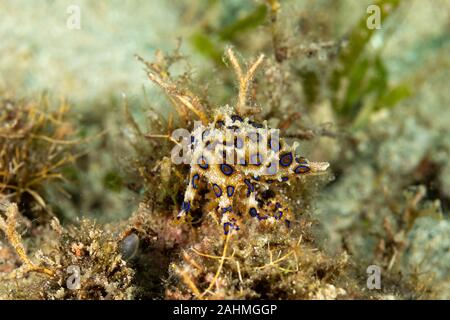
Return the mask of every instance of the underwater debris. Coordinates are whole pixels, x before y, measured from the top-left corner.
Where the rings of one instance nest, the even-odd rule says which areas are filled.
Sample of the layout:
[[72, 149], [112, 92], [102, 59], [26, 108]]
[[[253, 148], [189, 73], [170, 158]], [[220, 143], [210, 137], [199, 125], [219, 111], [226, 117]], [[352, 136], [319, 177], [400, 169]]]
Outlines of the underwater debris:
[[135, 233], [131, 233], [122, 240], [121, 246], [121, 250], [122, 256], [124, 260], [129, 260], [133, 258], [136, 254], [139, 248], [139, 238]]
[[[162, 88], [166, 93], [170, 101], [183, 121], [188, 122], [189, 120], [189, 111], [194, 113], [202, 122], [206, 123], [207, 121], [206, 107], [204, 102], [187, 87], [180, 88], [179, 84], [172, 82], [168, 68], [174, 63], [182, 59], [182, 56], [179, 51], [181, 44], [179, 40], [177, 48], [172, 56], [165, 56], [158, 50], [156, 54], [157, 62], [153, 63], [150, 63], [138, 55], [135, 56], [137, 60], [146, 65], [148, 78]], [[184, 75], [183, 77], [185, 80], [188, 75]]]
[[[257, 222], [246, 221], [246, 227], [233, 237], [229, 236], [217, 238], [217, 227], [213, 220], [205, 220], [196, 237], [190, 239], [190, 243], [182, 249], [178, 259], [174, 260], [170, 268], [171, 275], [168, 279], [165, 295], [167, 299], [310, 299], [362, 298], [367, 295], [359, 290], [359, 285], [348, 273], [349, 257], [345, 252], [333, 257], [329, 257], [315, 247], [314, 243], [306, 235], [311, 227], [311, 222], [295, 223], [288, 232], [282, 224], [273, 224], [270, 229]], [[333, 286], [336, 290], [335, 294], [330, 290]]]
[[132, 281], [134, 272], [123, 259], [120, 250], [120, 242], [110, 231], [87, 220], [82, 220], [79, 227], [71, 226], [67, 228], [63, 228], [55, 217], [51, 224], [43, 235], [43, 239], [35, 239], [35, 241], [43, 243], [35, 253], [35, 257], [39, 262], [34, 264], [28, 256], [20, 235], [16, 230], [16, 218], [19, 214], [17, 204], [10, 203], [1, 206], [6, 212], [6, 220], [0, 217], [0, 228], [5, 234], [9, 242], [16, 252], [23, 263], [22, 266], [9, 272], [0, 273], [0, 299], [131, 299], [133, 290]]
[[14, 203], [8, 203], [4, 204], [0, 203], [0, 212], [5, 211], [6, 220], [0, 216], [0, 228], [5, 234], [7, 238], [19, 257], [23, 264], [23, 268], [19, 269], [16, 269], [14, 273], [9, 276], [15, 277], [19, 272], [23, 274], [30, 272], [35, 272], [44, 274], [51, 277], [55, 276], [55, 271], [49, 268], [42, 266], [37, 265], [30, 260], [22, 243], [22, 238], [20, 234], [16, 231], [17, 217], [19, 214], [18, 205]]
[[0, 199], [6, 199], [19, 204], [21, 213], [30, 218], [47, 216], [50, 210], [43, 196], [43, 184], [49, 181], [58, 180], [64, 180], [63, 168], [74, 162], [77, 157], [73, 146], [80, 144], [82, 140], [74, 139], [74, 130], [71, 124], [67, 119], [69, 107], [63, 100], [56, 111], [50, 110], [48, 98], [44, 97], [39, 101], [16, 101], [4, 98], [0, 100]]

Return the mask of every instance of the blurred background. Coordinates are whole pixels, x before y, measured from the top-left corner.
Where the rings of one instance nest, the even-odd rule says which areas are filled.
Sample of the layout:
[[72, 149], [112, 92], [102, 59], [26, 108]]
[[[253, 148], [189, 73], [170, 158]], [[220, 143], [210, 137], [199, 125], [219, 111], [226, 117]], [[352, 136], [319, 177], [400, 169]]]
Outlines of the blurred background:
[[[5, 98], [45, 97], [57, 105], [63, 98], [70, 106], [69, 121], [75, 129], [77, 138], [98, 137], [83, 146], [83, 153], [74, 165], [63, 169], [64, 183], [44, 187], [43, 196], [63, 222], [69, 222], [81, 216], [93, 217], [102, 222], [118, 221], [131, 216], [145, 192], [145, 185], [137, 176], [125, 140], [131, 136], [122, 107], [127, 104], [137, 123], [148, 132], [147, 119], [155, 115], [148, 106], [158, 109], [165, 117], [172, 112], [162, 92], [147, 79], [142, 64], [135, 59], [135, 53], [151, 61], [159, 50], [166, 53], [178, 52], [182, 57], [171, 68], [174, 76], [189, 74], [190, 84], [206, 95], [211, 103], [220, 106], [233, 102], [236, 94], [234, 75], [223, 59], [225, 47], [233, 45], [243, 61], [249, 61], [262, 52], [268, 57], [255, 82], [255, 103], [262, 108], [261, 116], [275, 126], [286, 125], [285, 134], [300, 139], [302, 151], [312, 160], [329, 160], [333, 175], [313, 200], [302, 206], [321, 223], [317, 229], [323, 249], [333, 252], [345, 249], [358, 260], [379, 261], [389, 268], [400, 268], [403, 272], [431, 279], [436, 285], [439, 298], [450, 298], [450, 225], [448, 213], [450, 209], [450, 1], [392, 0], [374, 2], [380, 9], [380, 29], [368, 29], [367, 20], [374, 12], [367, 10], [373, 1], [357, 0], [216, 1], [135, 0], [131, 1], [45, 0], [37, 2], [22, 0], [2, 0], [0, 4], [0, 94]], [[80, 28], [68, 28], [68, 20], [74, 18], [73, 6], [79, 9]]]

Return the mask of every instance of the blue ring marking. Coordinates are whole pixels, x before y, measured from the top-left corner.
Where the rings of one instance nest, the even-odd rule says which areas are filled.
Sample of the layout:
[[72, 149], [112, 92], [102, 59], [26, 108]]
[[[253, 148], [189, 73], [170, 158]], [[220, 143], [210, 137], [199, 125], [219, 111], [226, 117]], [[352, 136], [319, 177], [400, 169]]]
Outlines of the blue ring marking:
[[232, 197], [234, 193], [235, 189], [235, 187], [231, 186], [227, 186], [227, 193], [228, 197]]
[[256, 209], [256, 208], [253, 207], [249, 209], [249, 212], [250, 216], [255, 217], [259, 216], [258, 215], [258, 213]]
[[182, 210], [183, 211], [187, 213], [190, 211], [190, 202], [188, 201], [184, 201], [182, 204], [181, 208]]
[[307, 160], [303, 157], [296, 157], [295, 160], [298, 164], [306, 165], [308, 164]]
[[310, 171], [310, 167], [309, 166], [301, 165], [300, 165], [298, 166], [294, 169], [294, 172], [297, 174], [302, 174], [306, 173]]
[[272, 184], [275, 180], [271, 179], [267, 179], [266, 181], [268, 184]]
[[244, 179], [244, 183], [246, 184], [248, 189], [247, 192], [247, 197], [249, 196], [251, 192], [255, 191], [255, 187], [248, 179]]
[[199, 174], [194, 174], [192, 178], [192, 181], [191, 182], [194, 189], [197, 189], [198, 187], [199, 186], [195, 183], [197, 182], [199, 178]]
[[286, 176], [282, 176], [284, 177], [281, 177], [281, 181], [283, 181], [284, 182], [289, 180], [290, 179]]
[[255, 175], [253, 177], [254, 180], [259, 181], [260, 181], [260, 177]]
[[231, 212], [232, 211], [232, 207], [230, 204], [230, 206], [223, 208], [222, 209], [222, 213]]
[[291, 165], [293, 160], [293, 157], [291, 152], [289, 152], [282, 155], [281, 156], [279, 162], [281, 166], [286, 167]]
[[227, 164], [221, 164], [220, 168], [222, 172], [223, 173], [228, 176], [232, 174], [233, 174], [234, 170], [233, 167]]
[[220, 197], [222, 194], [222, 190], [217, 184], [213, 184], [213, 190], [217, 197]]
[[286, 219], [285, 221], [287, 228], [290, 228], [291, 222], [291, 221]]
[[260, 220], [264, 220], [268, 219], [268, 216], [267, 215], [263, 217], [261, 217], [258, 213], [257, 219], [258, 217], [258, 220], [262, 221]]
[[229, 229], [233, 229], [233, 224], [230, 222], [225, 222], [223, 226], [224, 230], [224, 234], [227, 235], [228, 235], [228, 234], [231, 230]]
[[200, 168], [205, 169], [205, 170], [209, 168], [209, 166], [205, 157], [204, 156], [200, 156], [197, 162]]
[[277, 209], [282, 208], [282, 205], [278, 202], [276, 202], [275, 207]]
[[275, 219], [278, 220], [282, 218], [283, 214], [283, 212], [281, 211], [277, 211], [275, 214]]
[[221, 127], [225, 126], [225, 122], [221, 120], [220, 120], [216, 122], [216, 124], [218, 127], [219, 128], [223, 128]]

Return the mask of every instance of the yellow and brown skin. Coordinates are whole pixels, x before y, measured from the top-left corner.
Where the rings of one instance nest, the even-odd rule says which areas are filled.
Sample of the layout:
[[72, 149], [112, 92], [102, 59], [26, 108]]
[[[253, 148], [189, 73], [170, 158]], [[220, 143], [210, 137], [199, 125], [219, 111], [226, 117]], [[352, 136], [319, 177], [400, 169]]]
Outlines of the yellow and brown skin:
[[[249, 119], [233, 114], [231, 109], [225, 107], [214, 119], [209, 125], [198, 125], [191, 133], [190, 175], [181, 210], [176, 219], [182, 219], [191, 209], [199, 189], [199, 182], [204, 181], [208, 187], [216, 195], [218, 202], [217, 210], [220, 215], [225, 234], [239, 230], [239, 221], [249, 217], [261, 220], [284, 220], [288, 224], [285, 213], [287, 209], [283, 208], [281, 203], [277, 202], [272, 205], [272, 215], [260, 214], [258, 207], [257, 194], [268, 189], [270, 185], [287, 183], [299, 176], [325, 171], [330, 165], [326, 162], [312, 162], [295, 154], [297, 143], [290, 146], [278, 135], [278, 131], [268, 128], [266, 120], [262, 125]], [[244, 194], [244, 211], [234, 207], [235, 197]]]

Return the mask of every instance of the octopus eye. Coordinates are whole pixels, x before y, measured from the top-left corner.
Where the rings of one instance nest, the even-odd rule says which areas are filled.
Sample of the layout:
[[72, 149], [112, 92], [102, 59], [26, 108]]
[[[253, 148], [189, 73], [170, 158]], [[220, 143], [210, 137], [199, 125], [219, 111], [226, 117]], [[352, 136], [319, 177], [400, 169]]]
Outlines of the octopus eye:
[[219, 197], [222, 195], [222, 190], [217, 184], [213, 184], [213, 188], [214, 192], [218, 198]]
[[301, 165], [297, 166], [294, 170], [294, 172], [297, 174], [302, 174], [306, 173], [310, 171], [310, 167], [305, 165]]
[[268, 179], [265, 181], [269, 184], [271, 184], [275, 181], [272, 179]]
[[234, 145], [237, 149], [241, 149], [243, 146], [243, 140], [239, 137], [235, 137], [234, 140]]
[[234, 170], [233, 167], [227, 164], [221, 164], [220, 168], [222, 172], [223, 173], [228, 176], [232, 174], [233, 174]]
[[249, 121], [249, 124], [255, 128], [263, 128], [263, 125], [259, 123], [253, 121]]
[[182, 204], [181, 208], [182, 210], [183, 211], [187, 213], [190, 211], [190, 206], [191, 206], [189, 201], [184, 201]]
[[250, 216], [254, 217], [258, 216], [258, 214], [256, 208], [253, 207], [249, 209], [249, 212]]
[[200, 168], [205, 169], [205, 170], [209, 168], [209, 166], [205, 157], [204, 156], [200, 156], [197, 162]]
[[233, 186], [227, 186], [227, 193], [228, 197], [232, 197], [234, 193], [235, 189]]
[[250, 163], [254, 165], [259, 166], [262, 164], [263, 158], [261, 154], [259, 153], [257, 153], [250, 156]]
[[216, 126], [217, 128], [221, 128], [225, 126], [225, 122], [221, 120], [220, 120], [216, 122]]
[[240, 121], [238, 122], [243, 122], [243, 120], [240, 116], [236, 115], [232, 115], [231, 118], [233, 122]]
[[197, 189], [198, 188], [197, 183], [197, 182], [199, 178], [199, 174], [194, 174], [192, 178], [192, 185], [194, 189]]
[[282, 154], [279, 161], [281, 166], [286, 167], [290, 165], [291, 165], [292, 161], [293, 161], [293, 157], [291, 152], [287, 152], [289, 153]]

